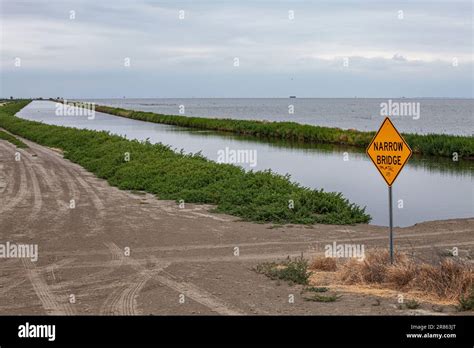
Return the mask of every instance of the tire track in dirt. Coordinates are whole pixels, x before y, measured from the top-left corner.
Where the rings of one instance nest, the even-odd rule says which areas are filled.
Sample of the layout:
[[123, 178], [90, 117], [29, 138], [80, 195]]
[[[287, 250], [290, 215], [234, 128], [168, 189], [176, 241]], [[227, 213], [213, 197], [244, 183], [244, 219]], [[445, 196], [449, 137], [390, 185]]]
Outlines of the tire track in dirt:
[[[117, 289], [110, 294], [101, 307], [100, 313], [106, 315], [136, 315], [141, 313], [137, 308], [136, 298], [141, 290], [156, 270], [145, 270], [140, 264], [136, 262], [128, 256], [125, 256], [122, 249], [112, 242], [107, 242], [106, 245], [112, 253], [121, 255], [122, 259], [122, 264], [129, 265], [135, 269], [139, 269], [138, 273], [128, 277], [122, 281], [118, 289]], [[167, 264], [162, 266], [167, 266]]]
[[[69, 179], [75, 179], [73, 180], [67, 180], [68, 182], [75, 181], [90, 195], [93, 205], [99, 213], [103, 213], [105, 206], [101, 198], [99, 197], [95, 188], [92, 184], [82, 178], [85, 170], [81, 167], [60, 156], [56, 153], [52, 152], [52, 150], [47, 150], [38, 145], [34, 143], [30, 143], [32, 147], [53, 162], [55, 162], [61, 169], [64, 174], [66, 174]], [[64, 164], [68, 162], [73, 164], [73, 166], [67, 166]]]
[[[297, 245], [306, 245], [330, 243], [336, 240], [339, 243], [346, 243], [360, 241], [375, 241], [388, 239], [388, 236], [385, 235], [381, 236], [372, 236], [352, 238], [338, 238], [317, 240], [293, 241], [258, 242], [247, 243], [249, 242], [239, 243], [240, 242], [221, 244], [209, 244], [187, 245], [175, 245], [160, 247], [137, 247], [133, 249], [137, 252], [146, 252], [150, 253], [155, 252], [199, 250], [204, 249], [222, 249], [233, 248], [237, 246], [241, 248], [244, 247], [280, 246]], [[426, 237], [453, 234], [474, 233], [474, 229], [465, 229], [461, 230], [421, 233], [400, 234], [396, 237], [396, 241], [406, 241], [410, 238], [423, 238], [426, 242]], [[101, 250], [94, 250], [92, 251], [75, 253], [76, 255], [89, 256], [108, 253], [107, 251]], [[49, 251], [44, 253], [44, 255], [62, 255], [66, 253], [60, 251]]]
[[[244, 312], [234, 308], [215, 296], [189, 282], [181, 282], [168, 272], [163, 270], [171, 264], [168, 262], [164, 262], [156, 258], [150, 259], [156, 266], [152, 270], [148, 270], [139, 262], [130, 257], [126, 257], [126, 263], [139, 272], [125, 280], [128, 284], [114, 292], [106, 301], [101, 310], [101, 314], [114, 315], [135, 315], [140, 313], [137, 309], [136, 299], [140, 291], [149, 279], [153, 278], [164, 285], [180, 293], [205, 306], [218, 314], [229, 315], [235, 315], [244, 314]], [[113, 247], [120, 249], [117, 245]], [[157, 269], [156, 265], [161, 265]]]
[[127, 288], [125, 292], [122, 293], [123, 299], [117, 303], [118, 307], [115, 308], [119, 310], [123, 307], [123, 315], [136, 315], [142, 313], [138, 309], [136, 299], [139, 293], [146, 283], [152, 276], [152, 271], [146, 271], [141, 273], [133, 286]]
[[119, 248], [112, 242], [105, 242], [105, 244], [108, 249], [110, 253], [110, 258], [107, 265], [105, 269], [87, 276], [87, 280], [100, 279], [110, 274], [116, 269], [120, 268], [124, 264], [125, 256], [123, 251]]
[[17, 279], [11, 283], [11, 280], [7, 286], [3, 286], [0, 290], [0, 295], [2, 295], [6, 294], [12, 290], [16, 288], [27, 281], [25, 278], [20, 278], [22, 279]]
[[[80, 200], [80, 191], [75, 181], [75, 176], [70, 173], [65, 167], [67, 162], [59, 155], [51, 150], [43, 148], [36, 144], [28, 141], [24, 140], [35, 152], [40, 154], [43, 161], [44, 162], [51, 165], [50, 171], [57, 180], [53, 180], [53, 186], [61, 181], [65, 184], [68, 189], [69, 193], [69, 199]], [[68, 205], [70, 201], [66, 201], [66, 205]], [[49, 176], [46, 172], [46, 176], [49, 177]]]
[[[29, 223], [34, 223], [41, 210], [43, 203], [41, 188], [40, 187], [37, 176], [33, 167], [33, 163], [26, 153], [21, 159], [28, 163], [28, 165], [24, 165], [30, 178], [31, 184], [31, 194], [33, 198], [33, 206], [27, 218]], [[26, 233], [31, 237], [33, 236], [29, 228]]]
[[55, 276], [54, 271], [59, 269], [64, 266], [74, 262], [77, 260], [74, 258], [69, 258], [67, 259], [63, 259], [59, 261], [48, 265], [41, 268], [40, 267], [36, 267], [39, 269], [44, 270], [44, 271], [52, 274], [53, 279], [55, 279]]
[[[241, 262], [248, 262], [272, 260], [290, 257], [297, 257], [301, 256], [301, 251], [279, 251], [281, 252], [265, 253], [260, 252], [245, 254], [240, 254], [240, 256], [191, 256], [187, 257], [171, 256], [159, 259], [159, 261], [168, 265], [176, 263], [196, 263]], [[466, 246], [474, 246], [474, 241], [472, 242], [461, 242], [441, 243], [429, 245], [409, 246], [400, 246], [395, 249], [399, 250], [407, 251], [414, 249], [418, 250]], [[106, 273], [110, 273], [119, 266], [115, 260], [105, 264], [99, 264], [95, 262], [86, 262], [69, 266], [61, 267], [64, 269], [78, 269], [89, 268], [106, 267], [111, 270]], [[145, 264], [149, 263], [150, 258], [146, 259], [134, 259], [133, 261], [136, 267], [145, 268]], [[324, 255], [324, 251], [318, 252], [304, 252], [304, 256], [308, 258], [318, 256]], [[100, 278], [99, 274], [94, 273], [83, 277], [89, 279]], [[12, 266], [2, 267], [0, 269], [4, 271], [12, 271], [18, 269]], [[77, 278], [76, 281], [83, 278]], [[67, 284], [68, 282], [63, 283]]]
[[[81, 193], [76, 183], [73, 178], [69, 175], [69, 173], [61, 166], [56, 167], [57, 173], [55, 170], [54, 175], [60, 178], [57, 182], [62, 182], [66, 185], [68, 193], [64, 202], [64, 206], [66, 207], [66, 211], [70, 209], [68, 207], [72, 198], [76, 202], [81, 202]], [[62, 199], [61, 197], [61, 202], [63, 202]]]
[[113, 292], [105, 302], [101, 309], [101, 314], [108, 315], [136, 315], [141, 313], [137, 308], [136, 297], [149, 279], [150, 281], [153, 271], [146, 270], [127, 278], [117, 290]]
[[[124, 264], [130, 266], [138, 272], [126, 278], [122, 283], [122, 285], [109, 296], [101, 307], [101, 314], [110, 315], [136, 315], [141, 313], [137, 305], [136, 299], [145, 284], [159, 272], [171, 264], [168, 262], [164, 262], [155, 258], [152, 259], [153, 265], [153, 269], [147, 269], [139, 262], [129, 256], [124, 256]], [[123, 251], [113, 242], [108, 243], [110, 249], [115, 249], [117, 253], [120, 251], [123, 256]]]
[[[117, 289], [112, 292], [101, 306], [100, 313], [106, 315], [133, 315], [138, 314], [135, 298], [146, 283], [150, 278], [150, 272], [142, 271], [137, 274], [132, 275], [123, 280]], [[116, 255], [121, 254], [122, 265], [124, 262], [126, 257], [118, 245], [112, 242], [105, 243], [111, 252]], [[126, 265], [134, 264], [132, 260], [127, 260]]]
[[175, 279], [173, 275], [165, 271], [163, 271], [158, 274], [153, 276], [153, 278], [162, 284], [188, 297], [215, 312], [221, 315], [244, 315], [246, 313], [234, 307], [215, 296], [191, 283], [187, 282], [181, 282]]
[[[67, 212], [67, 206], [62, 204], [62, 199], [61, 194], [65, 191], [60, 189], [60, 181], [56, 175], [56, 182], [46, 171], [46, 167], [61, 168], [60, 162], [51, 162], [52, 155], [46, 151], [39, 149], [38, 145], [26, 140], [24, 140], [30, 147], [22, 153], [20, 162], [21, 164], [20, 169], [26, 173], [21, 177], [20, 184], [25, 183], [25, 185], [21, 185], [21, 191], [27, 191], [23, 196], [24, 198], [28, 194], [33, 198], [27, 202], [33, 206], [29, 209], [25, 221], [21, 224], [22, 234], [24, 233], [31, 238], [35, 230], [34, 226], [37, 222], [39, 215], [43, 219], [50, 217], [50, 223], [55, 222], [55, 228], [60, 229], [68, 220], [61, 217]], [[78, 192], [73, 181], [63, 175], [59, 179], [66, 182], [69, 191]], [[42, 209], [44, 204], [43, 195], [47, 197], [48, 209]], [[51, 203], [57, 205], [59, 209], [52, 209]], [[34, 158], [32, 154], [38, 153], [41, 155]], [[10, 228], [17, 230], [18, 226], [14, 225]], [[51, 198], [49, 194], [54, 194]]]
[[23, 265], [26, 271], [28, 277], [32, 285], [35, 292], [47, 314], [54, 315], [73, 315], [74, 311], [72, 307], [69, 303], [63, 303], [50, 291], [49, 287], [44, 280], [40, 272], [36, 268], [36, 267], [32, 261], [27, 259], [22, 259]]
[[[4, 210], [9, 210], [15, 207], [22, 200], [27, 197], [33, 198], [27, 202], [32, 202], [32, 207], [28, 210], [28, 214], [23, 222], [21, 226], [22, 232], [26, 232], [26, 236], [33, 237], [32, 228], [24, 228], [28, 225], [37, 223], [38, 216], [52, 215], [56, 216], [58, 212], [54, 209], [43, 210], [43, 195], [44, 193], [41, 187], [39, 178], [46, 183], [45, 188], [52, 189], [54, 184], [48, 179], [49, 177], [45, 172], [43, 160], [36, 157], [32, 158], [31, 149], [27, 149], [22, 151], [19, 163], [21, 172], [20, 177], [20, 181], [19, 194], [10, 202], [11, 206]], [[10, 151], [16, 151], [16, 149], [9, 148]], [[57, 192], [57, 190], [52, 190], [52, 192]], [[11, 181], [15, 181], [13, 177]]]
[[[43, 166], [37, 166], [42, 173], [41, 177], [44, 178], [44, 182], [48, 188], [48, 191], [57, 197], [54, 201], [58, 208], [51, 216], [58, 221], [58, 212], [63, 216], [67, 215], [70, 209], [69, 206], [71, 198], [78, 202], [80, 199], [81, 195], [77, 185], [68, 173], [64, 171], [62, 167], [57, 166], [55, 162], [49, 172]], [[41, 158], [45, 163], [50, 164], [50, 159], [43, 156]], [[50, 208], [49, 211], [54, 210]]]
[[[0, 205], [0, 214], [7, 212], [15, 207], [25, 199], [28, 193], [28, 187], [25, 164], [21, 160], [17, 162], [19, 166], [13, 166], [14, 170], [11, 177], [9, 179], [10, 182], [15, 182], [18, 174], [15, 170], [16, 168], [19, 172], [20, 181], [17, 189], [15, 193], [13, 187], [11, 194], [13, 197], [9, 199], [6, 197], [2, 200], [5, 204]], [[6, 150], [7, 153], [15, 152], [16, 149], [7, 145], [0, 141], [0, 147]], [[20, 152], [22, 159], [25, 153]], [[8, 185], [8, 178], [7, 180], [7, 187]], [[12, 159], [14, 155], [13, 153]]]
[[[94, 188], [89, 182], [81, 178], [79, 173], [76, 173], [75, 178], [78, 183], [82, 186], [89, 196], [94, 206], [100, 217], [103, 217], [105, 214], [105, 206], [101, 198], [99, 197]], [[71, 176], [72, 174], [67, 168], [66, 171], [68, 171]]]
[[[57, 175], [55, 169], [46, 167], [50, 167], [51, 163], [47, 157], [43, 156], [38, 156], [33, 162], [33, 166], [36, 173], [39, 175], [40, 181], [45, 188], [47, 194], [53, 194], [56, 198], [54, 201], [58, 209], [49, 208], [48, 211], [54, 211], [53, 217], [57, 217], [58, 213], [64, 215], [68, 210], [69, 201], [62, 198], [62, 195], [66, 193], [66, 197], [78, 199], [78, 191], [75, 184], [64, 180], [64, 175]], [[66, 191], [61, 184], [61, 183], [65, 183]]]
[[86, 181], [81, 178], [81, 173], [77, 173], [73, 174], [68, 168], [62, 167], [63, 172], [66, 174], [65, 180], [72, 180], [78, 183], [81, 188], [85, 191], [85, 195], [81, 196], [86, 196], [88, 201], [90, 202], [93, 209], [89, 210], [93, 212], [93, 216], [89, 220], [89, 226], [90, 228], [87, 234], [89, 236], [96, 235], [103, 231], [104, 229], [105, 205], [100, 197], [96, 193], [93, 187], [90, 183]]
[[[109, 242], [104, 242], [105, 246], [108, 248], [110, 256], [109, 260], [105, 264], [101, 261], [92, 263], [90, 267], [96, 268], [97, 267], [105, 267], [105, 269], [82, 276], [69, 281], [65, 281], [55, 285], [52, 287], [59, 289], [66, 287], [73, 286], [80, 286], [80, 285], [96, 283], [100, 284], [109, 280], [105, 277], [109, 275], [116, 269], [117, 269], [123, 265], [124, 259], [125, 257], [122, 250], [113, 243]], [[70, 266], [62, 267], [63, 269], [80, 268], [84, 268], [82, 264], [77, 264], [71, 267]]]
[[1, 163], [3, 160], [0, 156], [0, 193], [2, 196], [9, 186], [7, 185], [6, 176], [4, 172], [4, 165], [5, 164]]
[[[3, 169], [2, 172], [4, 174], [2, 183], [5, 187], [3, 189], [3, 195], [4, 193], [6, 197], [11, 197], [13, 194], [14, 186], [16, 185], [10, 185], [7, 183], [11, 182], [15, 182], [17, 181], [13, 179], [18, 177], [15, 168], [7, 165], [7, 169], [5, 171], [5, 166], [6, 165], [2, 164]], [[0, 161], [5, 162], [3, 163], [7, 162], [7, 160], [5, 156], [1, 156], [3, 157], [0, 157]]]
[[[70, 199], [74, 199], [77, 203], [86, 204], [88, 200], [93, 208], [87, 211], [92, 213], [92, 215], [88, 220], [90, 229], [87, 235], [96, 235], [103, 230], [103, 222], [105, 215], [105, 205], [102, 200], [97, 194], [93, 186], [86, 180], [82, 179], [83, 173], [80, 168], [68, 168], [66, 160], [51, 150], [47, 150], [33, 143], [29, 142], [28, 143], [32, 148], [50, 161], [55, 164], [54, 167], [62, 173], [61, 178], [66, 184], [69, 190], [72, 194]], [[79, 200], [81, 196], [86, 198], [86, 203]], [[86, 193], [82, 196], [78, 187], [79, 187]]]

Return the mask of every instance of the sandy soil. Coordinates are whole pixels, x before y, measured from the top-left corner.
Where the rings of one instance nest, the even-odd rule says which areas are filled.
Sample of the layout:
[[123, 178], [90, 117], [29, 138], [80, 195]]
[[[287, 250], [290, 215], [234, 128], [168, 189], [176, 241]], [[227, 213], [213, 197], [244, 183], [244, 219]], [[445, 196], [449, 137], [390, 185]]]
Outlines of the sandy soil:
[[[343, 296], [335, 303], [306, 302], [300, 293], [301, 287], [271, 280], [251, 269], [260, 262], [300, 255], [310, 257], [324, 252], [324, 245], [332, 243], [363, 243], [367, 249], [378, 246], [386, 247], [388, 243], [388, 228], [367, 225], [345, 226], [330, 226], [326, 225], [277, 227], [239, 221], [235, 217], [209, 213], [209, 206], [187, 204], [181, 210], [175, 202], [157, 200], [153, 195], [126, 192], [110, 186], [81, 167], [62, 158], [60, 151], [46, 148], [25, 140], [30, 149], [21, 150], [4, 141], [0, 141], [0, 242], [38, 244], [39, 261], [14, 258], [0, 259], [0, 314], [103, 314], [107, 315], [140, 314], [317, 314], [322, 315], [345, 314], [455, 314], [454, 306], [444, 306], [441, 312], [430, 303], [423, 303], [419, 310], [397, 310], [397, 294], [385, 295], [348, 289], [336, 289]], [[397, 248], [412, 252], [418, 257], [427, 259], [435, 257], [443, 250], [457, 246], [461, 253], [473, 255], [474, 239], [474, 218], [424, 223], [395, 231]], [[21, 161], [14, 161], [17, 150], [21, 155]], [[71, 199], [75, 199], [75, 208], [70, 208]], [[290, 303], [289, 295], [294, 295], [294, 303]]]

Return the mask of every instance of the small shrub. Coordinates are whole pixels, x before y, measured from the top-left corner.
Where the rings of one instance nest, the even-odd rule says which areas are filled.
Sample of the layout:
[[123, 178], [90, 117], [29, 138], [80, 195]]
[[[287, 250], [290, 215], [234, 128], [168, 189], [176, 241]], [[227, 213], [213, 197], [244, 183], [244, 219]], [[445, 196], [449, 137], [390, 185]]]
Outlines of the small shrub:
[[307, 287], [302, 291], [311, 292], [315, 292], [319, 293], [326, 292], [329, 290], [327, 287]]
[[467, 295], [463, 295], [459, 298], [458, 302], [459, 304], [458, 306], [458, 310], [463, 311], [470, 311], [474, 310], [474, 285], [472, 286], [471, 287], [470, 291]]
[[257, 265], [255, 269], [256, 272], [263, 274], [274, 280], [278, 279], [287, 281], [291, 283], [299, 284], [303, 285], [307, 285], [311, 274], [308, 270], [308, 264], [307, 260], [302, 257], [296, 258], [292, 260], [288, 257], [285, 261], [279, 263], [273, 262], [268, 262]]
[[405, 303], [406, 308], [411, 309], [416, 309], [420, 307], [420, 303], [417, 300], [413, 299], [411, 300], [407, 300]]
[[307, 301], [322, 302], [334, 302], [341, 298], [343, 296], [334, 294], [329, 295], [313, 294], [315, 295], [309, 297], [305, 297], [303, 298]]

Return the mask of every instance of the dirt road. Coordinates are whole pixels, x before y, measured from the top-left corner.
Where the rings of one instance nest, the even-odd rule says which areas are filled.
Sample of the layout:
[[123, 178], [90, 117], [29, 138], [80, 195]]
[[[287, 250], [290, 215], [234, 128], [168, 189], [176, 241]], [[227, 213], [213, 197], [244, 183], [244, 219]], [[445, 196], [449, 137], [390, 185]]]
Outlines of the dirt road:
[[[310, 256], [323, 253], [326, 243], [362, 243], [368, 248], [388, 245], [387, 228], [366, 225], [348, 226], [330, 226], [326, 225], [274, 227], [270, 225], [242, 222], [233, 217], [208, 212], [210, 207], [186, 204], [183, 210], [175, 202], [158, 200], [151, 195], [121, 191], [90, 174], [81, 167], [62, 158], [60, 153], [25, 140], [30, 148], [21, 151], [5, 141], [0, 141], [0, 243], [38, 244], [38, 262], [23, 258], [0, 258], [0, 314], [225, 314], [378, 314], [435, 313], [429, 304], [423, 304], [419, 311], [396, 310], [396, 294], [378, 299], [369, 294], [343, 293], [341, 299], [333, 303], [306, 302], [300, 295], [301, 288], [270, 280], [251, 269], [259, 262], [300, 255]], [[456, 246], [461, 252], [473, 255], [474, 241], [474, 219], [462, 219], [419, 224], [408, 228], [395, 230], [397, 248], [411, 251], [421, 258], [431, 258], [442, 250]], [[15, 152], [20, 152], [20, 161], [15, 160]], [[294, 303], [288, 300], [294, 294]]]

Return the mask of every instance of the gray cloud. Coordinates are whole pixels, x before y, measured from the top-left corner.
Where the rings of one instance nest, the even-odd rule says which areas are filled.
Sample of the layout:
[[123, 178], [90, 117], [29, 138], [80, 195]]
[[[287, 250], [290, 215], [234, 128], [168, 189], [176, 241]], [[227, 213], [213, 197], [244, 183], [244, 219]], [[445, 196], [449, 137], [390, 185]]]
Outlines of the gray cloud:
[[[312, 90], [307, 84], [310, 79], [330, 78], [333, 82], [358, 79], [353, 92], [345, 86], [333, 89], [334, 96], [365, 94], [372, 97], [373, 90], [387, 96], [390, 89], [382, 86], [385, 82], [439, 77], [438, 85], [451, 81], [459, 81], [451, 89], [427, 87], [424, 94], [472, 96], [472, 87], [461, 90], [459, 86], [468, 86], [473, 64], [472, 57], [472, 9], [470, 1], [325, 1], [319, 2], [289, 1], [204, 1], [197, 4], [189, 1], [111, 1], [73, 0], [65, 2], [51, 1], [3, 0], [2, 5], [2, 94], [20, 93], [23, 86], [17, 81], [27, 81], [48, 72], [51, 81], [65, 79], [67, 75], [82, 74], [90, 77], [108, 75], [107, 79], [131, 81], [152, 75], [157, 79], [171, 76], [192, 85], [201, 80], [203, 73], [228, 83], [220, 86], [230, 95], [240, 96], [242, 88], [235, 85], [239, 75], [251, 81], [245, 92], [253, 96], [261, 96], [263, 90], [276, 96], [279, 92], [272, 83], [254, 90], [252, 86], [260, 85], [264, 79], [275, 74], [271, 80], [284, 80], [290, 76], [309, 76], [299, 88]], [[36, 93], [44, 91], [58, 92], [59, 83], [44, 81]], [[201, 94], [212, 95], [214, 88], [205, 85], [198, 88]], [[236, 56], [240, 59], [240, 67], [234, 68], [233, 62]], [[21, 58], [21, 67], [14, 67], [15, 57]], [[288, 10], [294, 11], [294, 21], [288, 18]], [[130, 58], [131, 67], [124, 67], [125, 58]], [[185, 11], [183, 21], [178, 18], [180, 9]], [[343, 67], [344, 58], [349, 58], [349, 67]], [[70, 11], [74, 11], [75, 19], [70, 19]], [[102, 81], [103, 88], [107, 90], [107, 81]], [[148, 94], [143, 88], [139, 93]], [[371, 83], [380, 87], [374, 89]], [[76, 91], [83, 94], [88, 91]]]

